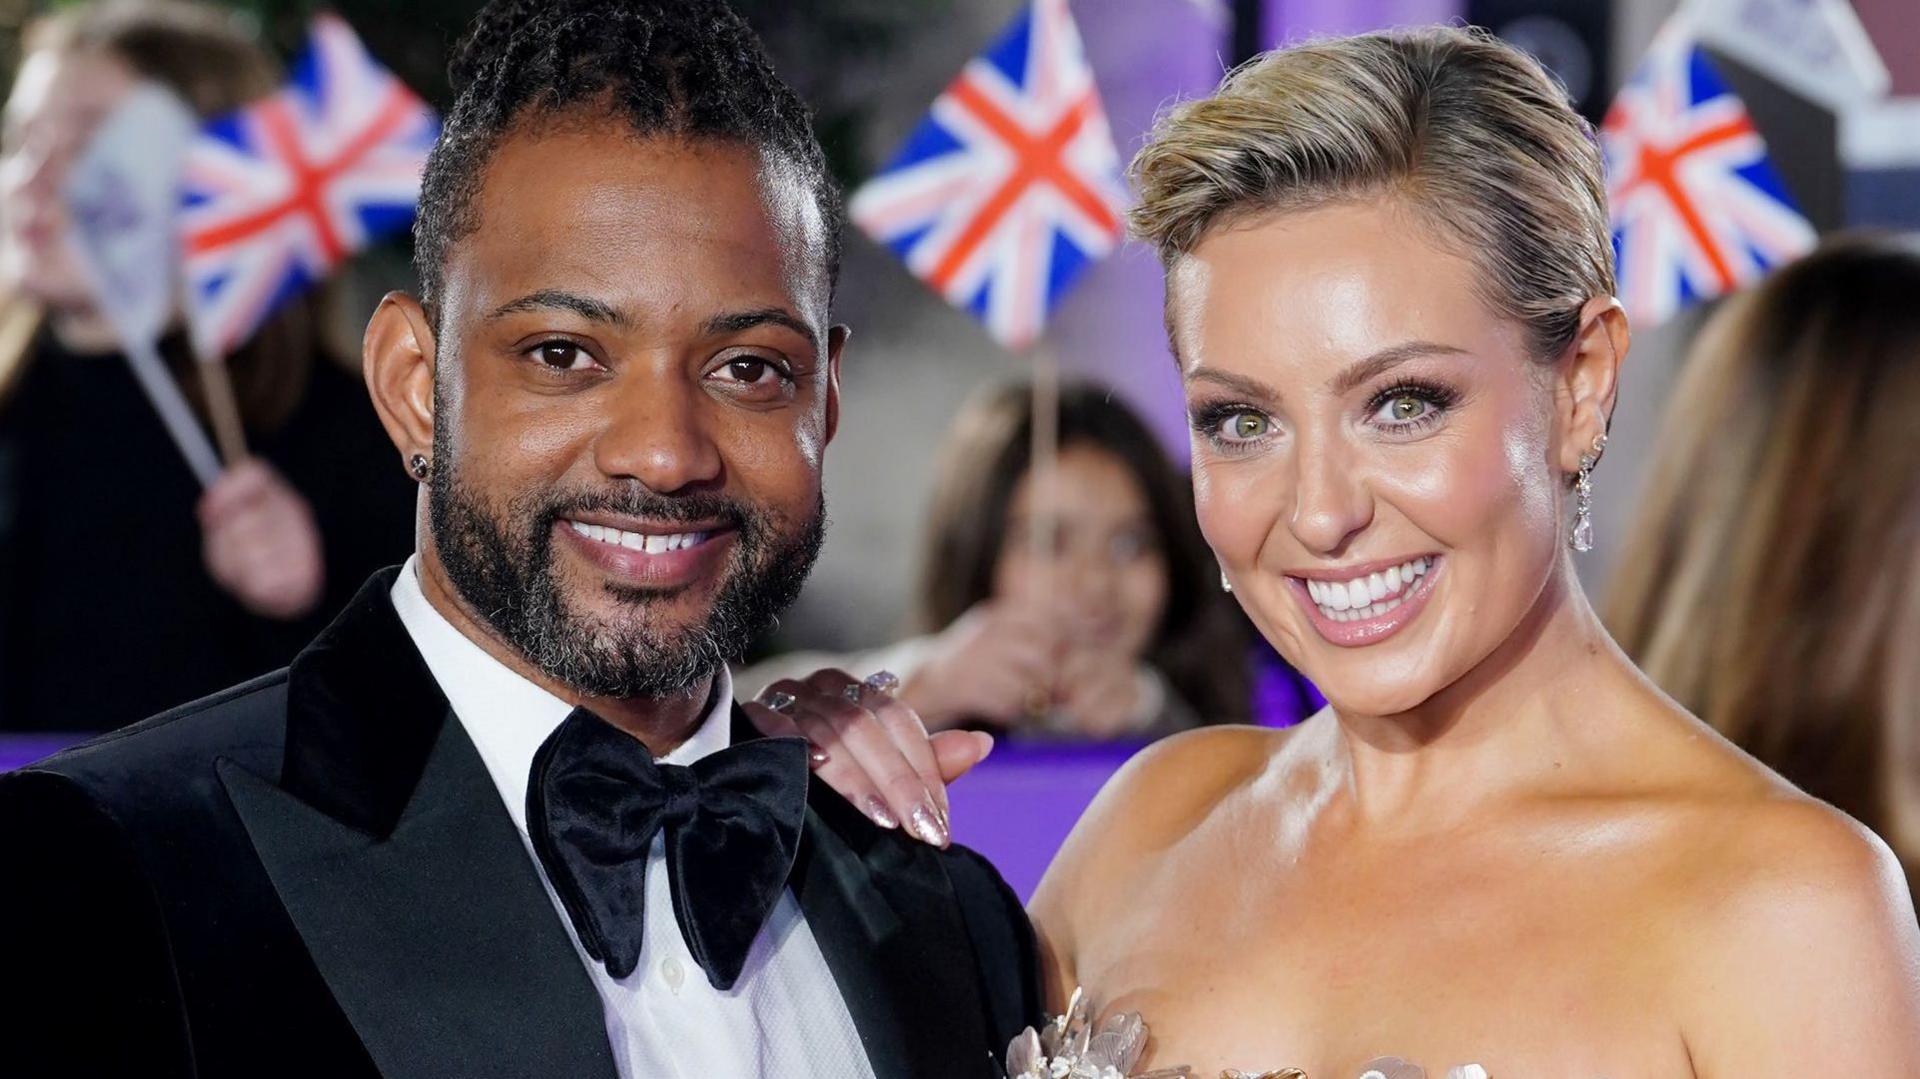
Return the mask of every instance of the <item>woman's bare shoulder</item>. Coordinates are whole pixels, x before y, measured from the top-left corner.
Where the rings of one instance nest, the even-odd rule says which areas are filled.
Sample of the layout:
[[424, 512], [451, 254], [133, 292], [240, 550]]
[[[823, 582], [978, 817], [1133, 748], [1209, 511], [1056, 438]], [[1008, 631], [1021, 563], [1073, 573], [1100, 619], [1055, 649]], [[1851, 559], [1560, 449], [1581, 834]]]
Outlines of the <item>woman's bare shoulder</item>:
[[1282, 730], [1240, 725], [1222, 725], [1187, 731], [1156, 742], [1135, 756], [1107, 782], [1068, 840], [1069, 847], [1081, 842], [1108, 854], [1129, 848], [1164, 849], [1192, 831], [1234, 795], [1270, 774], [1298, 736], [1300, 728]]
[[1175, 871], [1182, 846], [1239, 795], [1284, 768], [1289, 747], [1300, 743], [1302, 727], [1283, 730], [1245, 726], [1217, 726], [1188, 731], [1159, 741], [1138, 753], [1105, 784], [1058, 852], [1034, 897], [1032, 909], [1037, 920], [1065, 922], [1081, 896], [1111, 894], [1118, 886], [1137, 893], [1144, 874], [1161, 870]]
[[1700, 1073], [1764, 1077], [1819, 1074], [1911, 1074], [1920, 1051], [1920, 935], [1902, 867], [1882, 839], [1840, 811], [1809, 796], [1690, 716], [1683, 716], [1634, 757], [1653, 778], [1627, 799], [1660, 823], [1647, 831], [1655, 869], [1646, 898], [1661, 905], [1663, 965], [1684, 1039]]
[[1693, 717], [1686, 716], [1680, 739], [1643, 746], [1644, 759], [1663, 759], [1674, 763], [1670, 769], [1646, 769], [1660, 776], [1644, 792], [1653, 804], [1669, 810], [1674, 827], [1664, 832], [1671, 847], [1697, 869], [1700, 877], [1719, 879], [1721, 887], [1738, 881], [1751, 888], [1786, 887], [1809, 873], [1834, 882], [1849, 881], [1866, 888], [1888, 872], [1903, 880], [1894, 856], [1879, 837], [1837, 809], [1810, 796]]
[[1705, 901], [1704, 921], [1736, 932], [1763, 921], [1778, 929], [1788, 928], [1798, 919], [1820, 920], [1846, 910], [1848, 917], [1873, 912], [1896, 916], [1895, 925], [1915, 920], [1903, 870], [1886, 843], [1868, 829], [1831, 806], [1784, 785], [1764, 792], [1698, 802], [1690, 810], [1692, 835], [1684, 844], [1695, 868], [1696, 898]]
[[1806, 794], [1691, 716], [1669, 737], [1640, 746], [1634, 757], [1647, 781], [1626, 792], [1626, 803], [1660, 820], [1662, 826], [1646, 830], [1659, 863], [1671, 868], [1666, 874], [1674, 903], [1693, 905], [1688, 940], [1710, 947], [1715, 937], [1699, 932], [1725, 922], [1730, 930], [1752, 925], [1754, 910], [1769, 910], [1775, 918], [1789, 916], [1784, 900], [1817, 890], [1830, 905], [1847, 903], [1898, 907], [1906, 922], [1913, 918], [1902, 869], [1884, 842], [1846, 814]]
[[1673, 962], [1688, 1043], [1704, 1074], [1906, 1074], [1920, 1062], [1920, 936], [1903, 869], [1882, 839], [1837, 810], [1791, 789], [1696, 807], [1694, 836], [1685, 845], [1693, 868], [1676, 900]]

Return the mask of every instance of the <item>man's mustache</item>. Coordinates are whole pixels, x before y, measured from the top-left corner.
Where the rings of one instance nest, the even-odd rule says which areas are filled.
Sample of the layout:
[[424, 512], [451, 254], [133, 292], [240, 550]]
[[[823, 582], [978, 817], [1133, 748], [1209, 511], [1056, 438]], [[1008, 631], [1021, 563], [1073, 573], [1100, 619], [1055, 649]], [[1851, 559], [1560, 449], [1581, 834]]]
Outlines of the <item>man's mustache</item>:
[[665, 496], [645, 491], [593, 492], [562, 496], [546, 502], [542, 516], [549, 525], [555, 521], [581, 513], [595, 512], [672, 522], [705, 523], [719, 522], [724, 526], [743, 531], [762, 522], [766, 515], [749, 504], [727, 497], [705, 492], [683, 495]]

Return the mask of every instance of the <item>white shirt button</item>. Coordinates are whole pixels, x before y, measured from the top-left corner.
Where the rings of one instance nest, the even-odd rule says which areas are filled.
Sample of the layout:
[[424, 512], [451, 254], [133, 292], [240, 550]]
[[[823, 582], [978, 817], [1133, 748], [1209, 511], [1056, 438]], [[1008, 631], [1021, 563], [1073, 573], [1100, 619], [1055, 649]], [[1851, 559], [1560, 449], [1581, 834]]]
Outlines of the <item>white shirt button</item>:
[[662, 977], [670, 989], [677, 994], [684, 983], [686, 974], [683, 964], [675, 957], [669, 956], [662, 961], [660, 969]]

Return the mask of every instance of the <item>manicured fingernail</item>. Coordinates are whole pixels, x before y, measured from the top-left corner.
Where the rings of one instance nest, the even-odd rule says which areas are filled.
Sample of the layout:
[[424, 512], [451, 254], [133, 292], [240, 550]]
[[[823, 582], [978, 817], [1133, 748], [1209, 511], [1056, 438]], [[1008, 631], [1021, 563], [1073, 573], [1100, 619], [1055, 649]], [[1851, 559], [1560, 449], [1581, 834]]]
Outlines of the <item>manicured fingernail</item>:
[[914, 807], [911, 813], [912, 829], [919, 838], [931, 845], [944, 848], [949, 844], [950, 840], [947, 829], [941, 824], [936, 810], [928, 804], [923, 803]]
[[830, 755], [826, 749], [809, 740], [807, 743], [810, 765], [816, 769], [825, 765], [831, 760]]
[[868, 797], [865, 803], [867, 814], [880, 827], [888, 829], [895, 829], [899, 827], [899, 822], [885, 805], [877, 797]]

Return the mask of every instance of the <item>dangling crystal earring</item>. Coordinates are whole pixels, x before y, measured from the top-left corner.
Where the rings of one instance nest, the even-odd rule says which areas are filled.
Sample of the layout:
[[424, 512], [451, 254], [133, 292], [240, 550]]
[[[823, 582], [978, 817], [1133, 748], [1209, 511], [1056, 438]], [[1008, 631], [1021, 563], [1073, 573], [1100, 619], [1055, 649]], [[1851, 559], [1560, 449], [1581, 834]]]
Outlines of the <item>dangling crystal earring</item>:
[[1604, 451], [1607, 441], [1607, 434], [1601, 433], [1596, 439], [1590, 452], [1582, 456], [1575, 482], [1576, 504], [1575, 520], [1569, 541], [1573, 550], [1580, 553], [1589, 552], [1593, 546], [1593, 535], [1591, 510], [1592, 482], [1592, 472]]
[[1223, 592], [1230, 593], [1233, 591], [1231, 583], [1226, 574], [1223, 567], [1220, 571], [1220, 582]]

